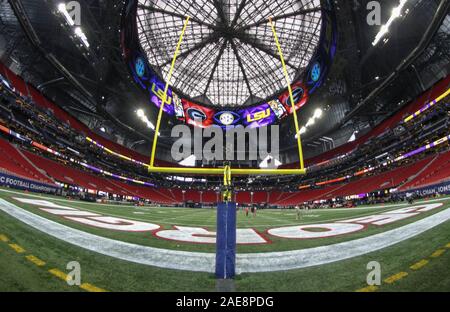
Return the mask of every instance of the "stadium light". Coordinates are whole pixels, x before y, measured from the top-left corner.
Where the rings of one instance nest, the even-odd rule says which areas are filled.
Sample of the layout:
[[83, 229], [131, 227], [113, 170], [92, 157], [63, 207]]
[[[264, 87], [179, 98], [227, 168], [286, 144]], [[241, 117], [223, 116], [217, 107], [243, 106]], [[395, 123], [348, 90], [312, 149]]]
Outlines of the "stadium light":
[[315, 110], [313, 118], [316, 119], [318, 119], [322, 117], [323, 113], [322, 109], [319, 108]]
[[143, 109], [138, 109], [136, 112], [138, 117], [142, 118], [143, 117], [145, 116], [145, 113]]
[[390, 17], [386, 24], [381, 27], [379, 32], [377, 34], [374, 41], [372, 43], [373, 46], [376, 46], [381, 39], [389, 32], [389, 29], [391, 25], [394, 21], [396, 19], [402, 15], [402, 10], [408, 0], [400, 0], [400, 2], [398, 6], [392, 10], [391, 16]]
[[314, 118], [310, 118], [307, 123], [306, 126], [307, 127], [309, 127], [315, 124], [315, 119]]
[[88, 41], [86, 36], [82, 30], [81, 27], [76, 27], [74, 30], [76, 36], [82, 41], [86, 48], [89, 48], [90, 45]]
[[[299, 134], [302, 135], [305, 133], [306, 133], [307, 129], [305, 126], [304, 126], [300, 129]], [[295, 136], [295, 139], [299, 138], [298, 137], [298, 132]]]
[[[151, 122], [145, 114], [144, 110], [142, 109], [138, 109], [136, 112], [137, 116], [141, 119], [142, 122], [146, 124], [146, 126], [154, 131], [156, 130], [156, 129], [155, 125]], [[158, 132], [158, 136], [161, 136], [161, 134], [162, 133]]]
[[302, 127], [299, 132], [295, 134], [295, 139], [297, 139], [299, 134], [302, 135], [307, 132], [307, 128], [314, 125], [316, 121], [316, 119], [320, 119], [323, 115], [323, 111], [321, 108], [317, 108], [314, 112], [313, 116], [309, 119], [305, 126]]

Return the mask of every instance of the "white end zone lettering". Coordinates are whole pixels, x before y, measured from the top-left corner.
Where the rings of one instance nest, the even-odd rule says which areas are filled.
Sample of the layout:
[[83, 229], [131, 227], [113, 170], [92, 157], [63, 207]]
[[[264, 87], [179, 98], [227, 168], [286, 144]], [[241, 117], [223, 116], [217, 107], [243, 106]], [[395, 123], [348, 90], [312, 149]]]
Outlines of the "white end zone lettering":
[[40, 208], [41, 210], [51, 214], [61, 216], [67, 219], [87, 225], [105, 229], [130, 232], [136, 232], [153, 231], [158, 229], [161, 227], [155, 224], [119, 218], [105, 216], [68, 207], [59, 205], [48, 201], [22, 198], [13, 198], [20, 202], [34, 205], [47, 207], [49, 208]]
[[[203, 228], [194, 227], [174, 226], [174, 230], [162, 230], [155, 233], [155, 236], [166, 239], [171, 240], [192, 243], [216, 244], [216, 232], [209, 231]], [[254, 230], [252, 229], [237, 229], [237, 237], [236, 235], [237, 244], [264, 244], [268, 243], [265, 239]]]
[[[156, 224], [106, 216], [56, 204], [49, 201], [23, 198], [13, 198], [22, 203], [40, 206], [39, 209], [51, 214], [64, 217], [66, 219], [87, 225], [105, 229], [128, 232], [154, 232], [155, 237], [176, 241], [192, 243], [214, 244], [216, 241], [216, 232], [210, 231], [206, 229], [198, 227], [175, 226], [170, 230], [159, 230], [160, 226]], [[443, 206], [443, 203], [433, 203], [429, 204], [419, 204], [415, 206], [403, 208], [372, 215], [322, 224], [312, 224], [284, 227], [269, 229], [267, 233], [276, 237], [288, 239], [307, 239], [324, 238], [353, 233], [364, 229], [369, 225], [375, 225], [380, 226], [393, 223], [397, 221], [407, 219]], [[237, 229], [237, 244], [264, 244], [271, 243], [266, 238], [253, 229]]]
[[417, 205], [417, 206], [398, 209], [386, 212], [380, 214], [351, 219], [339, 221], [337, 222], [342, 223], [352, 223], [369, 224], [376, 225], [380, 226], [393, 223], [397, 221], [405, 219], [416, 216], [421, 213], [431, 211], [444, 205], [441, 203], [435, 203], [433, 204], [429, 204]]
[[160, 228], [160, 226], [155, 224], [137, 221], [124, 219], [113, 217], [102, 216], [94, 217], [75, 217], [65, 216], [64, 218], [87, 225], [105, 229], [109, 229], [113, 230], [131, 232], [139, 232], [152, 231], [156, 230]]
[[271, 235], [282, 238], [297, 239], [303, 239], [320, 238], [329, 237], [351, 233], [359, 231], [365, 228], [363, 225], [358, 224], [332, 223], [325, 224], [317, 224], [296, 226], [277, 228], [271, 229], [267, 231]]
[[432, 210], [443, 206], [443, 203], [435, 203], [433, 204], [429, 204], [419, 205], [412, 207], [403, 208], [387, 212], [383, 213], [384, 214], [395, 214], [404, 213], [419, 212], [419, 213], [423, 212], [427, 212]]
[[40, 208], [40, 210], [44, 211], [51, 214], [61, 216], [100, 216], [99, 214], [83, 211], [78, 210], [56, 209]]
[[405, 219], [418, 215], [420, 213], [407, 213], [403, 214], [385, 214], [375, 215], [357, 218], [347, 220], [339, 221], [337, 222], [342, 223], [349, 223], [368, 224], [377, 225], [379, 226], [388, 224]]
[[30, 199], [26, 198], [20, 198], [14, 197], [12, 198], [22, 203], [38, 206], [44, 207], [61, 209], [68, 210], [78, 210], [73, 208], [65, 206], [62, 206], [49, 201], [43, 200]]

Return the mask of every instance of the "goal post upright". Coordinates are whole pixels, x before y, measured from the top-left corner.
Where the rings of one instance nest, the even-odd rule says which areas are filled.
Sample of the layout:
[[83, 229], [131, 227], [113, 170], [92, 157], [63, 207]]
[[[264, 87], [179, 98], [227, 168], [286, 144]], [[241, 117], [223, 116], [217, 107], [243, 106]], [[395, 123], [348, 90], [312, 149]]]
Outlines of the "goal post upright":
[[154, 137], [151, 155], [150, 164], [150, 168], [154, 167], [155, 156], [156, 152], [157, 144], [163, 111], [165, 105], [167, 100], [167, 96], [171, 79], [174, 71], [175, 65], [179, 52], [183, 39], [184, 35], [190, 19], [190, 16], [187, 16], [177, 45], [175, 50], [170, 69], [168, 75], [163, 96], [160, 107], [156, 124]]
[[271, 16], [269, 19], [269, 23], [272, 29], [272, 30], [280, 59], [287, 84], [293, 114], [295, 129], [297, 139], [299, 159], [301, 169], [304, 169], [304, 162], [301, 137], [300, 131], [295, 104], [291, 83], [283, 54], [278, 38], [274, 22], [273, 21]]

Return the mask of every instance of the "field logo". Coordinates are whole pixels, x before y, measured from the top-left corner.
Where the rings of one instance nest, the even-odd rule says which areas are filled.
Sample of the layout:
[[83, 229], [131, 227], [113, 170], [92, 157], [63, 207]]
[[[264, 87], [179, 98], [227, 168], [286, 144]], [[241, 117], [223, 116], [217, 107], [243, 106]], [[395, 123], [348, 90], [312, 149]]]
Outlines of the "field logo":
[[[174, 225], [172, 229], [163, 229], [157, 224], [126, 219], [111, 217], [56, 204], [48, 201], [14, 197], [14, 199], [22, 203], [34, 205], [43, 211], [66, 219], [86, 225], [104, 229], [128, 232], [153, 232], [154, 236], [164, 239], [189, 243], [215, 244], [216, 240], [216, 232], [200, 227], [178, 226]], [[442, 207], [444, 203], [427, 203], [410, 207], [406, 207], [382, 213], [329, 223], [317, 224], [308, 224], [268, 229], [265, 234], [283, 239], [316, 239], [332, 237], [354, 233], [364, 230], [369, 226], [384, 226], [419, 215]], [[237, 244], [267, 244], [271, 242], [253, 229], [249, 228], [237, 229]], [[379, 264], [371, 261], [367, 266], [367, 270], [372, 270], [367, 277], [368, 284], [378, 282], [381, 270]]]
[[368, 285], [371, 286], [380, 286], [381, 284], [381, 266], [379, 262], [375, 261], [372, 261], [367, 264], [367, 270], [371, 270], [368, 274], [366, 280]]
[[76, 261], [72, 261], [67, 264], [66, 269], [70, 271], [67, 276], [67, 284], [70, 286], [80, 286], [81, 284], [81, 268], [80, 263]]

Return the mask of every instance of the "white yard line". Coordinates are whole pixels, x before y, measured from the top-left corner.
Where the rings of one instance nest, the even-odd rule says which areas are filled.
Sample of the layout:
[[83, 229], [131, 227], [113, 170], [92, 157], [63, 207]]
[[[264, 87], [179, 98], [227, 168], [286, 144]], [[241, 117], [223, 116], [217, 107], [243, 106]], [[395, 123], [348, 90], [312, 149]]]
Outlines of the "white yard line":
[[[214, 273], [215, 253], [190, 252], [169, 250], [132, 244], [106, 238], [81, 231], [49, 220], [27, 211], [0, 198], [0, 210], [34, 228], [54, 237], [71, 244], [97, 253], [136, 263], [164, 268], [202, 272]], [[359, 256], [385, 248], [401, 242], [418, 235], [443, 223], [450, 219], [450, 208], [410, 224], [388, 231], [371, 236], [331, 245], [292, 251], [237, 254], [237, 273], [254, 272], [263, 272], [280, 271], [310, 267], [334, 262]]]

